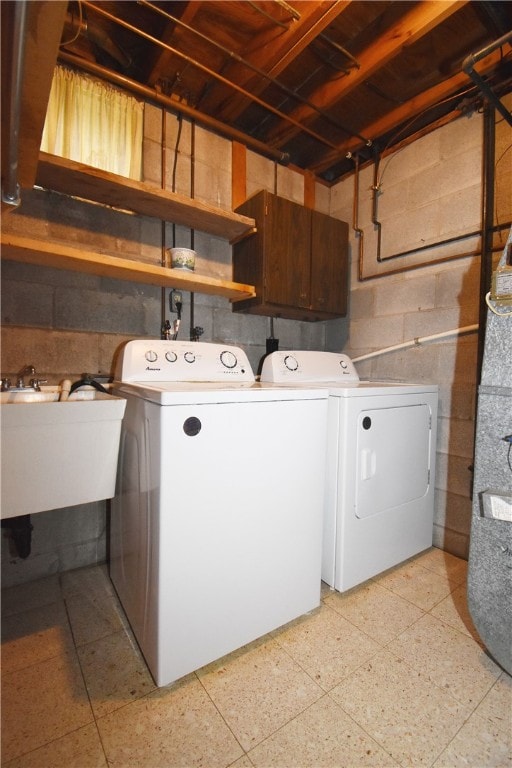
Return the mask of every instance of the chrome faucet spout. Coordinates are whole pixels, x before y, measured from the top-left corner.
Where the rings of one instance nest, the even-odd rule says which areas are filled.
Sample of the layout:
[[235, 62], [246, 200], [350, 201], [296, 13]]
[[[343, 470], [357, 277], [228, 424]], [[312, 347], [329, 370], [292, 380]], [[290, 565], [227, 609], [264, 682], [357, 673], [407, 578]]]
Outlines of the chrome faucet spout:
[[[33, 377], [36, 375], [36, 371], [34, 365], [26, 365], [17, 373], [16, 387], [20, 389], [25, 387], [24, 380], [24, 375], [29, 375]], [[32, 384], [29, 385], [33, 388]]]

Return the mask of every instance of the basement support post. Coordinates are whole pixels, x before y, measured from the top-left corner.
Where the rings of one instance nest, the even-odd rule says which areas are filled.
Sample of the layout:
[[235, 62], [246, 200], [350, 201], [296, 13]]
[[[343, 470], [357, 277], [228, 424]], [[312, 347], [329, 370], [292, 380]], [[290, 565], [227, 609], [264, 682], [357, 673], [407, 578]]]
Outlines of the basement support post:
[[495, 152], [495, 121], [496, 113], [493, 107], [487, 104], [484, 109], [483, 148], [482, 231], [481, 241], [482, 247], [480, 271], [479, 329], [477, 373], [477, 383], [480, 383], [484, 349], [487, 314], [487, 308], [485, 297], [491, 283], [492, 271], [493, 224], [494, 214], [494, 189], [495, 179], [494, 174]]

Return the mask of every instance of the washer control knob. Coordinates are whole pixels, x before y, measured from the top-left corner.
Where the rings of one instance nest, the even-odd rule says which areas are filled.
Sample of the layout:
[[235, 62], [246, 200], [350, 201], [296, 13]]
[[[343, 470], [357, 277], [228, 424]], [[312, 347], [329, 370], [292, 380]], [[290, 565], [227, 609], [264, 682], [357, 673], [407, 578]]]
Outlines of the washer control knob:
[[346, 370], [348, 367], [348, 365], [346, 361], [342, 359], [340, 362], [340, 365], [342, 369]]
[[165, 353], [165, 357], [168, 362], [173, 363], [177, 361], [177, 356], [176, 352], [172, 351], [168, 351]]
[[154, 361], [155, 363], [158, 358], [158, 356], [156, 352], [152, 350], [148, 350], [145, 354], [145, 357], [147, 361], [153, 363]]
[[184, 358], [187, 363], [191, 363], [195, 362], [195, 355], [193, 352], [189, 351], [188, 351], [184, 353]]
[[228, 350], [226, 350], [220, 353], [220, 360], [223, 365], [229, 369], [233, 369], [237, 364], [237, 358], [235, 354]]
[[296, 358], [291, 355], [287, 355], [284, 360], [285, 367], [290, 371], [294, 371], [298, 369], [298, 362]]

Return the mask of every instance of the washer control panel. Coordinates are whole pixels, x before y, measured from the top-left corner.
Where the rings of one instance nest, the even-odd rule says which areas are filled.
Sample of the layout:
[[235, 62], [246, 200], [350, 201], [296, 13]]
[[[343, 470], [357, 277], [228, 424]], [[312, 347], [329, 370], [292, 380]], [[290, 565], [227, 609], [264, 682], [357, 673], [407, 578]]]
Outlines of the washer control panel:
[[346, 354], [318, 351], [274, 351], [266, 357], [263, 363], [260, 379], [263, 382], [278, 383], [289, 383], [294, 382], [298, 383], [347, 382], [359, 382], [359, 376], [350, 358]]
[[255, 382], [255, 377], [245, 351], [238, 347], [206, 342], [190, 342], [184, 341], [140, 339], [128, 342], [120, 352], [115, 377], [116, 381], [129, 382], [222, 382], [231, 380], [245, 382]]

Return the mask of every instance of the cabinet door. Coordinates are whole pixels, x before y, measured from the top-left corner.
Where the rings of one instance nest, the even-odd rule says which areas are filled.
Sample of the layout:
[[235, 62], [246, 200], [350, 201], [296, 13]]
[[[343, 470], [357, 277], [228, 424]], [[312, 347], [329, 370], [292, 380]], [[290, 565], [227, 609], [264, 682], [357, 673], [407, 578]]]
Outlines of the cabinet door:
[[296, 307], [310, 307], [310, 254], [309, 211], [302, 206], [285, 199], [272, 195], [268, 195], [268, 228], [265, 244], [264, 265], [265, 301], [272, 304]]
[[316, 211], [311, 211], [311, 310], [345, 315], [347, 310], [348, 264], [348, 224]]

